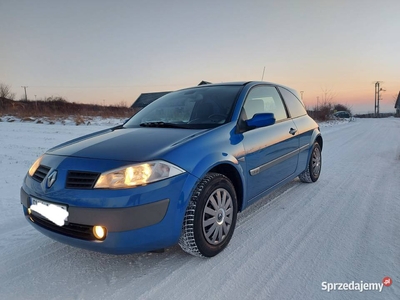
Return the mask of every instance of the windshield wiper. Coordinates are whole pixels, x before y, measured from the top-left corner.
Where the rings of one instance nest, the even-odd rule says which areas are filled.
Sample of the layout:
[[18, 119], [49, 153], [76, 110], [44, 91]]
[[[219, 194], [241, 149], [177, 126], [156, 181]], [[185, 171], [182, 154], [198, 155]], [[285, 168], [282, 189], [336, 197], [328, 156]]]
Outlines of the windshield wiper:
[[173, 123], [168, 123], [160, 121], [155, 121], [157, 122], [145, 122], [140, 124], [140, 126], [145, 127], [151, 127], [168, 128], [186, 128], [188, 127], [178, 125]]

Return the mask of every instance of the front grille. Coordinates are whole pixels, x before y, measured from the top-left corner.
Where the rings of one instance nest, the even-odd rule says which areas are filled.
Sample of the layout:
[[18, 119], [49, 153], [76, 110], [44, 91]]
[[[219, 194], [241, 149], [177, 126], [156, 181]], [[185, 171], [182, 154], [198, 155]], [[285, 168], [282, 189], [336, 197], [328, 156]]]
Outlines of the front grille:
[[32, 222], [44, 228], [52, 231], [58, 233], [71, 237], [89, 241], [96, 240], [93, 234], [92, 227], [93, 226], [70, 223], [66, 224], [61, 227], [42, 217], [38, 213], [33, 212], [29, 216]]
[[41, 183], [46, 176], [50, 170], [51, 168], [46, 166], [40, 165], [35, 172], [32, 177], [32, 178]]
[[87, 172], [77, 171], [69, 171], [67, 177], [66, 188], [73, 189], [92, 189], [100, 175], [100, 173]]

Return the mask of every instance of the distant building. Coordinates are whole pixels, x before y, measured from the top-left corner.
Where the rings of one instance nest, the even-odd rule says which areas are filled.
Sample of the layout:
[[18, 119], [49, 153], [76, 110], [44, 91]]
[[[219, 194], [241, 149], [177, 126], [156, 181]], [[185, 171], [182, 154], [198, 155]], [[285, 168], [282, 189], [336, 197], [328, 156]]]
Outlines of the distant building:
[[[135, 113], [139, 111], [146, 106], [159, 98], [171, 92], [172, 91], [166, 91], [164, 92], [160, 92], [142, 93], [131, 106]], [[197, 85], [201, 86], [199, 85], [211, 84], [211, 83], [206, 81], [202, 81]]]
[[399, 92], [395, 105], [396, 112], [396, 116], [399, 117], [400, 117], [400, 92]]
[[132, 105], [131, 107], [134, 111], [135, 113], [139, 111], [146, 106], [159, 98], [171, 92], [172, 91], [168, 91], [164, 92], [160, 92], [146, 93], [142, 93], [136, 100]]
[[200, 86], [201, 85], [211, 84], [211, 82], [205, 81], [201, 81], [198, 85]]

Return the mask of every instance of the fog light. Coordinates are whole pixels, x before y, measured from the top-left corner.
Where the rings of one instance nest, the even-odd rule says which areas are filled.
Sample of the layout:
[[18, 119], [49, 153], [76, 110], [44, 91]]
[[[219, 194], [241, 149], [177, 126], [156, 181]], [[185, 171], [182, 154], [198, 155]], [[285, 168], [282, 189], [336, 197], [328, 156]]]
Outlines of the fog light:
[[101, 226], [96, 225], [96, 226], [93, 227], [93, 233], [96, 239], [101, 240], [103, 240], [105, 238], [106, 234], [106, 228]]
[[31, 213], [31, 209], [29, 208], [28, 207], [27, 211], [30, 216]]

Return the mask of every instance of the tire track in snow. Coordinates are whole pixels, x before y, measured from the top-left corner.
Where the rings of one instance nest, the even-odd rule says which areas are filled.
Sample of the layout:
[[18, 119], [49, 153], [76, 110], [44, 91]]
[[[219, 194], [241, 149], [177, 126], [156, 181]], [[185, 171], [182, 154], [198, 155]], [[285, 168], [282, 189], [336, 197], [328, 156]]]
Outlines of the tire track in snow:
[[[219, 256], [209, 259], [202, 259], [188, 256], [175, 247], [170, 248], [163, 254], [137, 254], [122, 256], [113, 256], [77, 249], [54, 242], [38, 233], [28, 225], [0, 234], [0, 263], [0, 298], [15, 299], [29, 298], [76, 299], [226, 299], [250, 298], [261, 299], [400, 299], [399, 259], [400, 237], [399, 231], [400, 201], [398, 192], [400, 135], [400, 120], [358, 120], [357, 122], [341, 125], [336, 128], [322, 128], [325, 142], [323, 152], [323, 167], [320, 179], [316, 184], [302, 184], [297, 179], [252, 206], [240, 215], [235, 233], [229, 246]], [[321, 291], [321, 281], [338, 282], [361, 281], [380, 282], [385, 275], [391, 276], [395, 283], [380, 294], [373, 292], [327, 292]], [[8, 217], [7, 224], [15, 223]]]

